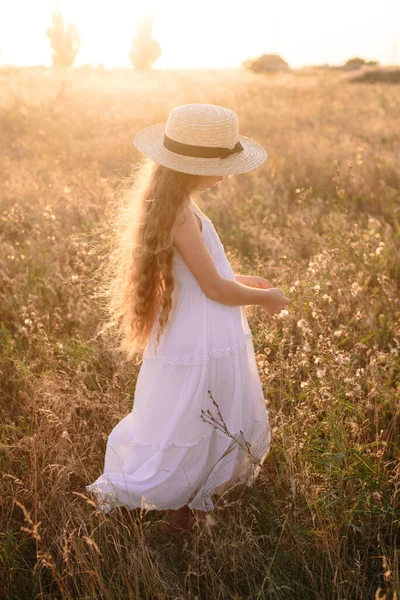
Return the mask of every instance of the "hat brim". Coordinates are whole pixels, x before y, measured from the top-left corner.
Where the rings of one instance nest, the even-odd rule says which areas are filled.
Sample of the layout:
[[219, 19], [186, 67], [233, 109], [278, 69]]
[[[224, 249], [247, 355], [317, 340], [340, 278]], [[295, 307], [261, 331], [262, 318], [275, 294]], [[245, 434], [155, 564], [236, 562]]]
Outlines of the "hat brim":
[[214, 176], [229, 174], [237, 174], [250, 171], [261, 165], [267, 158], [267, 153], [263, 146], [254, 140], [239, 134], [239, 138], [244, 150], [224, 158], [203, 158], [183, 156], [173, 152], [164, 147], [163, 143], [166, 123], [162, 122], [142, 129], [134, 138], [133, 143], [140, 152], [160, 164], [171, 169], [190, 174], [194, 174]]

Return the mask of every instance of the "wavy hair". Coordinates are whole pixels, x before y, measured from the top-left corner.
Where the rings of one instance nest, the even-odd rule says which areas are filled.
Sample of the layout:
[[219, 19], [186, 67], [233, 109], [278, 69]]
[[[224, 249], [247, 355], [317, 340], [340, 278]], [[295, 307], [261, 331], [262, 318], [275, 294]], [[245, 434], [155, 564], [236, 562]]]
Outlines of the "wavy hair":
[[153, 327], [158, 317], [157, 349], [161, 335], [167, 324], [172, 305], [172, 294], [174, 289], [173, 268], [173, 231], [179, 215], [190, 202], [190, 194], [196, 189], [200, 176], [174, 171], [142, 156], [127, 181], [128, 185], [120, 201], [114, 204], [106, 220], [108, 234], [106, 244], [107, 250], [98, 271], [100, 275], [100, 295], [105, 302], [106, 322], [101, 332], [111, 327], [116, 330], [118, 347], [130, 359], [144, 350]]

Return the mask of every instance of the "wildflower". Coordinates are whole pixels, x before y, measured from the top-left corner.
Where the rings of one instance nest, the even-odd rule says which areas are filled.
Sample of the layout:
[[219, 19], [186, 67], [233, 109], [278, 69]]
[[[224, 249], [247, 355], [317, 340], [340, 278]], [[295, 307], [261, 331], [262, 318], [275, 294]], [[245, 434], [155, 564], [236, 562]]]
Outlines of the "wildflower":
[[351, 286], [351, 294], [354, 296], [356, 296], [362, 289], [360, 285], [356, 282], [353, 282]]
[[305, 328], [308, 324], [306, 320], [305, 319], [301, 319], [297, 321], [297, 326], [300, 328]]

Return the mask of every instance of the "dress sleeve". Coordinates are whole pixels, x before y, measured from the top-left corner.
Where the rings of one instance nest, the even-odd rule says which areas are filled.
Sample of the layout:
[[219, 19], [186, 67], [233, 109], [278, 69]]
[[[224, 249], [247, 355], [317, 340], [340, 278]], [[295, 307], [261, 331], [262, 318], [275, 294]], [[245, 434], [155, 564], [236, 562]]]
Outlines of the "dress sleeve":
[[194, 213], [199, 223], [200, 231], [202, 231], [202, 222], [198, 215], [195, 213]]

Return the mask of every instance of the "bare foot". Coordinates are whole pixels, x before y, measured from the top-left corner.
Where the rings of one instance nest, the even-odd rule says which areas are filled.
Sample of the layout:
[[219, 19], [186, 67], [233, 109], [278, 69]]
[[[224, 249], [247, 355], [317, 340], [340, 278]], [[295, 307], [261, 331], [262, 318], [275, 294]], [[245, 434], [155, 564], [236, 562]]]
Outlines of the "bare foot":
[[195, 518], [192, 513], [191, 509], [186, 505], [176, 510], [169, 509], [165, 511], [164, 516], [165, 520], [170, 524], [175, 527], [179, 529], [189, 531], [195, 522]]
[[158, 531], [168, 534], [186, 534], [193, 530], [193, 526], [198, 525], [199, 527], [206, 526], [206, 516], [200, 511], [198, 515], [195, 515], [193, 511], [186, 505], [176, 510], [170, 509], [162, 511], [161, 520], [157, 522], [156, 526]]

